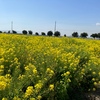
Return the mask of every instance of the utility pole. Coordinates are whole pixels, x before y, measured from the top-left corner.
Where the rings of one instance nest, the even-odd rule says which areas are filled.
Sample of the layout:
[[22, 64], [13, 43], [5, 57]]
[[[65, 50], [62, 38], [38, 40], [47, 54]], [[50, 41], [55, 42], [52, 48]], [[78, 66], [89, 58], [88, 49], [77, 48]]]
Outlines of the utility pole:
[[54, 32], [55, 34], [56, 30], [56, 22], [55, 20]]
[[11, 23], [11, 33], [13, 33], [13, 20]]

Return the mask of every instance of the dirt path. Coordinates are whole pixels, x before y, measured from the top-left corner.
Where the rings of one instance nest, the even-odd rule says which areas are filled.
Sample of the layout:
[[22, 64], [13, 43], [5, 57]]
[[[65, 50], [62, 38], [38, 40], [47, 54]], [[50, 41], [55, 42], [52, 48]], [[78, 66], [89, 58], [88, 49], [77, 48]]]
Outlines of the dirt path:
[[93, 92], [89, 92], [85, 94], [87, 100], [100, 100], [100, 88], [97, 89], [97, 90]]

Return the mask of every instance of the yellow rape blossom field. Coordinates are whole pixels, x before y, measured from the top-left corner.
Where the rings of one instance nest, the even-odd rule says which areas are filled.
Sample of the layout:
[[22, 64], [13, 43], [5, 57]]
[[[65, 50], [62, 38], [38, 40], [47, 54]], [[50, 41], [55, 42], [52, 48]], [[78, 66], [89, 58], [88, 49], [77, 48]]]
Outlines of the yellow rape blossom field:
[[[0, 34], [0, 100], [76, 100], [76, 99], [71, 98], [78, 94], [78, 96], [83, 92], [91, 91], [95, 91], [99, 86], [100, 88], [100, 40], [85, 39], [77, 38], [60, 37], [36, 36], [24, 35], [4, 34]], [[77, 100], [82, 100], [81, 95]], [[76, 90], [76, 94], [74, 94]]]

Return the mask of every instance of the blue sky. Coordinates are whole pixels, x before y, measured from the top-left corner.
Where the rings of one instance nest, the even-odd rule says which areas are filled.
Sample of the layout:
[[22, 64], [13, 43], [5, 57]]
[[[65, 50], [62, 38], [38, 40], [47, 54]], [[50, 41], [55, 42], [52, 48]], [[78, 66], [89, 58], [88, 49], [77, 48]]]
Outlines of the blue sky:
[[27, 30], [31, 30], [34, 32], [32, 33], [39, 32], [39, 34], [42, 32], [48, 33], [46, 32], [50, 30], [54, 31], [54, 26], [55, 20], [57, 23], [57, 30], [61, 32], [62, 35], [65, 34], [68, 36], [69, 36], [75, 31], [77, 31], [79, 34], [83, 32], [87, 32], [90, 36], [92, 33], [96, 33], [100, 32], [100, 0], [0, 0], [0, 30], [10, 30], [11, 28], [11, 21], [13, 21], [13, 29], [17, 31]]

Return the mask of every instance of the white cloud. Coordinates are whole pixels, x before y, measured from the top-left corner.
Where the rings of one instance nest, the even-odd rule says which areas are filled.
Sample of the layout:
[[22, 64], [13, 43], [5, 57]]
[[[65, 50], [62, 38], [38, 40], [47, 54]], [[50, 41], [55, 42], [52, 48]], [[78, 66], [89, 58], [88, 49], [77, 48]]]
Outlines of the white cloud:
[[96, 23], [96, 26], [100, 26], [100, 23]]

